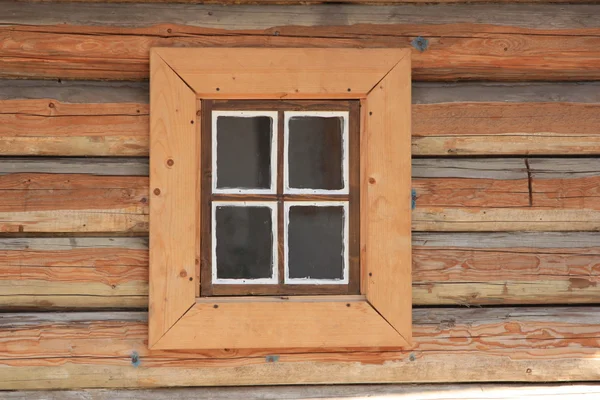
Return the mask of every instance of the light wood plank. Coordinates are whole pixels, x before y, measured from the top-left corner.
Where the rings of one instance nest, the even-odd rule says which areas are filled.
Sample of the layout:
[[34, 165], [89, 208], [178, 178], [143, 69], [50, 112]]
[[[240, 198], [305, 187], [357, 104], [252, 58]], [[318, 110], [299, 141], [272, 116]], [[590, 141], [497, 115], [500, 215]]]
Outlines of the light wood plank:
[[[199, 126], [196, 122], [196, 96], [162, 59], [153, 51], [152, 58], [151, 120], [150, 147], [150, 208], [151, 222], [149, 231], [150, 239], [150, 264], [149, 309], [150, 315], [149, 346], [153, 346], [193, 304], [195, 287], [198, 283], [194, 278], [197, 262], [196, 224], [199, 219], [199, 208], [195, 200], [199, 194], [196, 187], [199, 171], [196, 167], [196, 163], [199, 158], [199, 150], [196, 145]], [[172, 165], [167, 161], [172, 159]]]
[[404, 54], [406, 50], [398, 49], [340, 49], [332, 50], [311, 48], [275, 49], [253, 48], [241, 48], [237, 49], [219, 48], [190, 49], [183, 53], [177, 49], [169, 48], [157, 48], [157, 52], [182, 78], [195, 92], [201, 98], [321, 98], [325, 96], [336, 98], [354, 98], [364, 96], [372, 89], [375, 82], [379, 82]]
[[360, 296], [320, 296], [312, 300], [302, 297], [295, 298], [252, 301], [224, 298], [200, 299], [154, 347], [160, 349], [218, 349], [227, 348], [238, 349], [259, 348], [263, 349], [300, 348], [355, 347], [406, 346], [407, 344], [387, 322]]
[[367, 139], [367, 147], [360, 150], [366, 152], [364, 175], [361, 179], [361, 187], [367, 191], [366, 200], [361, 206], [361, 214], [366, 215], [363, 220], [366, 224], [365, 235], [361, 235], [362, 246], [366, 252], [363, 266], [366, 282], [364, 289], [368, 300], [374, 307], [399, 333], [407, 342], [411, 342], [411, 264], [411, 159], [410, 155], [411, 109], [410, 95], [411, 67], [410, 56], [407, 54], [368, 95], [364, 109], [366, 124], [362, 133]]

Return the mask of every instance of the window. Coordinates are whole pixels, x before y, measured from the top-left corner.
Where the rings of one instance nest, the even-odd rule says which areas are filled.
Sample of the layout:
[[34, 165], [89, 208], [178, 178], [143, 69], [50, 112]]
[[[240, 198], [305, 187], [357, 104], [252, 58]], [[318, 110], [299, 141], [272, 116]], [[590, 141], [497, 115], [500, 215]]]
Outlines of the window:
[[233, 295], [288, 295], [359, 294], [360, 277], [359, 260], [359, 205], [360, 201], [359, 174], [359, 133], [360, 105], [358, 101], [225, 101], [203, 100], [201, 106], [205, 132], [201, 140], [202, 178], [201, 219], [203, 223], [201, 241], [201, 297]]
[[410, 171], [410, 50], [401, 49], [280, 49], [216, 48], [180, 49], [158, 48], [151, 50], [150, 223], [150, 271], [149, 348], [154, 349], [176, 349], [406, 346], [411, 338]]

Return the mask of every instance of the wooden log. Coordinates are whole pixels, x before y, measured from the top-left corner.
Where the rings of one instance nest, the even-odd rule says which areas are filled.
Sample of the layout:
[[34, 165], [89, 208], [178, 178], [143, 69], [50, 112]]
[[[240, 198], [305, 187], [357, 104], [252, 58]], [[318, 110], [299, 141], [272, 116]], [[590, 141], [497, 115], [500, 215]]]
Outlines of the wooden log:
[[[457, 305], [595, 303], [600, 295], [600, 247], [595, 233], [413, 233], [413, 305]], [[147, 274], [148, 258], [146, 238], [8, 238], [0, 239], [0, 309], [26, 309], [147, 308]]]
[[532, 197], [533, 205], [539, 207], [568, 208], [584, 208], [594, 210], [600, 209], [600, 179], [599, 175], [600, 169], [600, 159], [595, 158], [590, 160], [580, 159], [564, 159], [559, 162], [552, 159], [533, 159], [529, 160], [532, 178]]
[[149, 125], [147, 105], [132, 103], [74, 104], [62, 103], [47, 99], [3, 101], [0, 116], [0, 155], [29, 155], [42, 156], [57, 155], [80, 156], [105, 156], [109, 155], [132, 156], [147, 155]]
[[[600, 122], [600, 104], [570, 103], [479, 103], [414, 104], [412, 113], [413, 127], [412, 152], [416, 156], [451, 155], [517, 155], [600, 154], [600, 136], [596, 128]], [[0, 102], [3, 109], [0, 115], [0, 154], [6, 156], [38, 155], [57, 156], [147, 156], [149, 124], [147, 103], [133, 103], [70, 104], [47, 99], [33, 100], [6, 100]]]
[[[424, 104], [466, 102], [557, 102], [596, 103], [600, 102], [600, 82], [510, 82], [457, 82], [449, 83], [427, 82], [412, 82], [412, 100], [414, 104]], [[55, 101], [69, 103], [129, 103], [148, 104], [149, 92], [147, 82], [93, 81], [60, 80], [22, 80], [0, 79], [0, 100], [51, 99]]]
[[[6, 2], [0, 35], [3, 45], [0, 61], [1, 77], [57, 77], [103, 79], [148, 79], [148, 50], [154, 46], [204, 46], [355, 47], [409, 47], [418, 36], [428, 39], [426, 49], [413, 51], [413, 77], [419, 80], [485, 79], [492, 80], [594, 80], [599, 78], [598, 34], [600, 10], [597, 5], [570, 5], [568, 13], [559, 5], [515, 5], [511, 7], [496, 5], [454, 5], [392, 6], [369, 10], [353, 5], [326, 5], [309, 8], [296, 7], [264, 6], [257, 10], [244, 5], [224, 7], [200, 5], [174, 5], [167, 8], [158, 4], [143, 4], [133, 7], [127, 4], [66, 4], [49, 7], [42, 2], [15, 6]], [[532, 19], [525, 16], [533, 14], [547, 18]]]
[[539, 155], [562, 154], [600, 154], [600, 138], [598, 127], [600, 120], [600, 104], [556, 103], [466, 103], [413, 105], [413, 135], [412, 146], [414, 154], [423, 156], [446, 155], [503, 155], [524, 154]]
[[[584, 192], [578, 200], [550, 207], [534, 204], [528, 189], [528, 172], [525, 160], [513, 159], [429, 159], [414, 161], [413, 185], [415, 189], [416, 208], [413, 212], [413, 231], [595, 231], [600, 229], [600, 213], [593, 207], [596, 190], [592, 187], [587, 196]], [[70, 175], [54, 176], [50, 179], [45, 176], [20, 175], [24, 173], [45, 172], [75, 173], [82, 172], [79, 165], [105, 175], [111, 173], [102, 166], [109, 165], [120, 174], [127, 175], [127, 168], [131, 167], [134, 175], [147, 171], [147, 161], [131, 159], [121, 166], [116, 159], [109, 163], [105, 160], [68, 158], [51, 160], [4, 159], [0, 166], [0, 189], [0, 208], [0, 232], [63, 232], [84, 233], [89, 232], [142, 233], [147, 231], [147, 213], [148, 187], [147, 178], [129, 177], [108, 178], [104, 176]], [[544, 188], [545, 196], [558, 197], [570, 180], [554, 180], [556, 185]], [[554, 164], [571, 163], [570, 159], [556, 159]], [[581, 158], [576, 161], [584, 165], [586, 159]]]
[[0, 189], [0, 232], [130, 232], [148, 232], [148, 181], [146, 177], [74, 176], [74, 184], [71, 186], [71, 175], [53, 176], [51, 180], [44, 177], [18, 174], [16, 175], [0, 175], [0, 181], [4, 181], [0, 186], [8, 186], [8, 189]]
[[298, 400], [313, 399], [330, 400], [346, 398], [398, 398], [404, 400], [426, 399], [431, 400], [445, 400], [457, 398], [465, 400], [512, 400], [516, 398], [560, 400], [567, 398], [571, 400], [594, 400], [600, 396], [600, 386], [596, 383], [529, 384], [434, 384], [406, 385], [402, 384], [368, 385], [327, 385], [295, 386], [237, 387], [169, 388], [145, 389], [98, 389], [59, 391], [16, 391], [3, 393], [5, 400], [112, 400], [116, 398], [123, 400], [143, 398], [149, 400], [193, 400], [207, 398], [214, 400], [236, 400], [242, 398], [259, 400]]
[[343, 352], [332, 349], [264, 351], [258, 350], [210, 350], [199, 352], [148, 351], [147, 346], [147, 324], [144, 313], [5, 314], [1, 316], [0, 343], [0, 386], [4, 389], [47, 389], [113, 387], [202, 386], [225, 385], [356, 383], [529, 381], [597, 380], [600, 361], [596, 356], [600, 337], [599, 309], [592, 307], [521, 308], [482, 309], [415, 309], [413, 313], [415, 339], [412, 347], [402, 350], [347, 349]]
[[16, 308], [22, 309], [49, 308], [103, 308], [107, 307], [126, 308], [146, 308], [148, 301], [148, 247], [147, 238], [42, 238], [0, 239], [0, 304], [3, 309]]

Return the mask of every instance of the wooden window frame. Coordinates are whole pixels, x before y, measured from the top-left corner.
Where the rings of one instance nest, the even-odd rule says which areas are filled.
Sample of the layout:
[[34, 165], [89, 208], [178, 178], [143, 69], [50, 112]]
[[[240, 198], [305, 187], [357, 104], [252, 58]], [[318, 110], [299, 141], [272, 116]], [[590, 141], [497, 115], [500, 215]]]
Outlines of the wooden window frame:
[[[158, 349], [397, 347], [408, 346], [412, 340], [411, 249], [411, 156], [411, 96], [410, 49], [333, 49], [195, 48], [191, 49], [153, 48], [150, 53], [150, 205], [149, 349]], [[361, 270], [361, 295], [345, 295], [272, 297], [260, 296], [198, 298], [200, 255], [200, 132], [202, 124], [198, 110], [199, 99], [357, 99], [361, 101], [360, 164], [361, 191], [360, 212]]]
[[[203, 134], [201, 138], [201, 163], [202, 179], [201, 210], [202, 232], [212, 231], [212, 212], [211, 202], [216, 201], [237, 201], [245, 199], [273, 201], [278, 201], [278, 218], [276, 222], [280, 229], [277, 234], [279, 244], [278, 271], [279, 283], [270, 285], [248, 283], [242, 284], [221, 284], [213, 285], [213, 238], [207, 240], [203, 237], [201, 243], [201, 253], [203, 257], [200, 270], [200, 296], [283, 295], [340, 295], [359, 294], [360, 278], [360, 268], [359, 264], [360, 250], [359, 238], [360, 234], [359, 208], [360, 204], [360, 160], [359, 147], [360, 103], [356, 100], [335, 100], [203, 100], [200, 109], [204, 121], [201, 127]], [[286, 270], [284, 242], [286, 235], [284, 224], [285, 214], [284, 203], [297, 200], [330, 201], [347, 201], [349, 206], [349, 231], [348, 284], [336, 283], [302, 284], [285, 282]], [[276, 111], [278, 123], [277, 130], [277, 187], [274, 194], [263, 195], [214, 193], [214, 174], [215, 164], [211, 154], [214, 150], [214, 112], [233, 111], [254, 111], [261, 110]], [[350, 161], [348, 171], [348, 193], [321, 194], [307, 193], [285, 193], [284, 180], [284, 173], [287, 155], [285, 148], [285, 116], [291, 112], [303, 115], [323, 112], [346, 113], [348, 118], [348, 157]]]

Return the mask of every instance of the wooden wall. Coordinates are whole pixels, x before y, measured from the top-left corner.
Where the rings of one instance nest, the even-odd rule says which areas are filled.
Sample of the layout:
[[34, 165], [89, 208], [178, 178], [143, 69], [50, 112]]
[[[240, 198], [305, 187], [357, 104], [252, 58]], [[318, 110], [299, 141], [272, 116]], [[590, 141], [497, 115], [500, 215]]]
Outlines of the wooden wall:
[[[585, 381], [600, 379], [600, 157], [600, 56], [600, 4], [495, 4], [292, 5], [11, 2], [0, 0], [0, 389], [43, 389], [318, 383]], [[414, 69], [413, 100], [414, 276], [414, 347], [402, 351], [381, 349], [258, 352], [223, 350], [196, 352], [148, 351], [146, 319], [148, 266], [148, 49], [153, 46], [412, 46]]]

